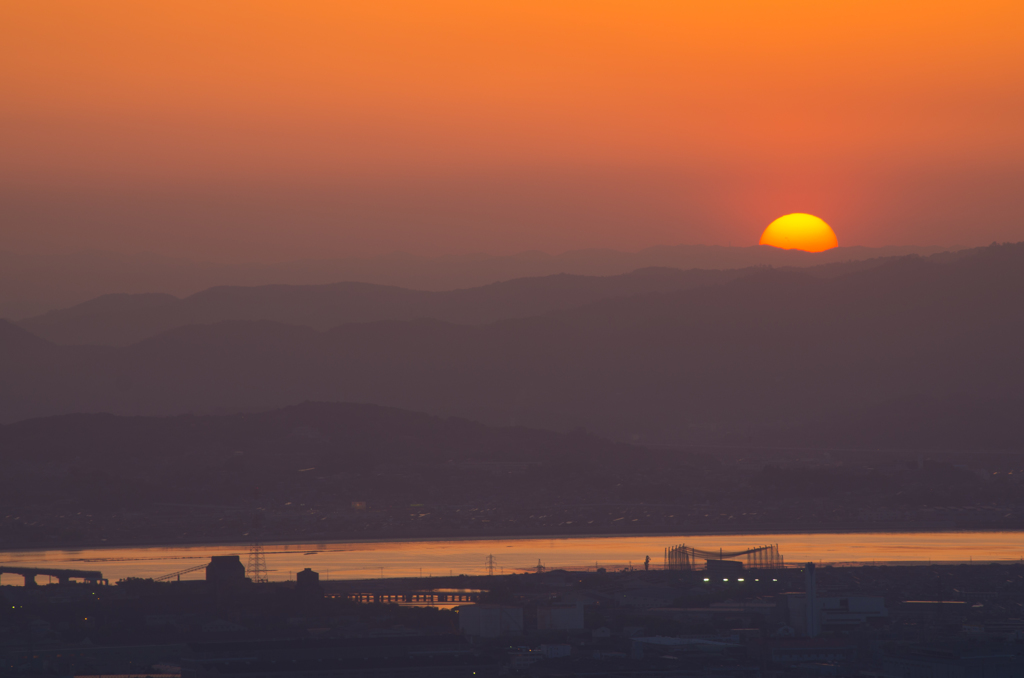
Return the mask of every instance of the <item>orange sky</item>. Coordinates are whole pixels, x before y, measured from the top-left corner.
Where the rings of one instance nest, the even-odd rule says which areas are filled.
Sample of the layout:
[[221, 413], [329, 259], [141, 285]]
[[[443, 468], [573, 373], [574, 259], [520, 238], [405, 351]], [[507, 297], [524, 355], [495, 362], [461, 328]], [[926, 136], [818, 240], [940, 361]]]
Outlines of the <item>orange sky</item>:
[[994, 240], [1024, 240], [1024, 3], [976, 1], [735, 2], [512, 0], [327, 2], [193, 1], [154, 3], [109, 0], [100, 2], [7, 2], [0, 15], [0, 249], [56, 246], [155, 251], [207, 259], [366, 255], [398, 250], [430, 254], [609, 247], [633, 250], [658, 243], [754, 244], [770, 220], [789, 212], [814, 212], [834, 226], [841, 244], [986, 244]]

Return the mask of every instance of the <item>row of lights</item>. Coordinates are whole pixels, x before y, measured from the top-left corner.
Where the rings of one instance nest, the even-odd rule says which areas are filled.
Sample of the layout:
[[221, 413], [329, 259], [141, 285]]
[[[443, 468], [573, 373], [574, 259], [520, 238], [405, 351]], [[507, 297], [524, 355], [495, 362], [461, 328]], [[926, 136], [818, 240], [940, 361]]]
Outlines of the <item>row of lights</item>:
[[[745, 578], [738, 578], [737, 581], [740, 582], [745, 582]], [[710, 578], [704, 578], [704, 582], [710, 582]], [[725, 578], [721, 581], [725, 582], [729, 582], [729, 578]], [[778, 580], [773, 578], [772, 582], [777, 582]], [[756, 583], [757, 582], [761, 581], [759, 579], [755, 579]]]

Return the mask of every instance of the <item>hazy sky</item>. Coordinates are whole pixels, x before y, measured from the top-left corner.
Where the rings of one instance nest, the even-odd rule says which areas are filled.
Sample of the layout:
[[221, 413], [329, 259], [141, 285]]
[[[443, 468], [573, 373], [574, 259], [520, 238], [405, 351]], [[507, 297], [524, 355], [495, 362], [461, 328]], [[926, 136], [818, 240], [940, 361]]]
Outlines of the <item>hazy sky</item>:
[[369, 255], [398, 250], [428, 254], [612, 247], [622, 249], [685, 243], [753, 245], [771, 219], [794, 210], [817, 214], [834, 226], [842, 245], [969, 244], [1024, 239], [1024, 4], [1019, 1], [838, 1], [526, 0], [304, 1], [43, 2], [11, 0], [0, 5], [0, 249], [78, 247], [155, 252], [209, 259], [276, 259]]

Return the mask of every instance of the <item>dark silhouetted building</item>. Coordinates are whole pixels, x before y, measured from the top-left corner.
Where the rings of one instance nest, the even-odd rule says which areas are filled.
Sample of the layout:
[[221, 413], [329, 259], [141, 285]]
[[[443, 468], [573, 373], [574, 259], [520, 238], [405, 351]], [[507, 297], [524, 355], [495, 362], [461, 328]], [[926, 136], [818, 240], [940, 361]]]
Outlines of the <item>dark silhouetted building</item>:
[[296, 574], [296, 590], [300, 597], [304, 599], [314, 599], [323, 598], [325, 592], [319, 582], [319, 574], [308, 567]]
[[712, 559], [706, 560], [706, 571], [709, 577], [722, 577], [727, 578], [738, 577], [742, 577], [744, 573], [744, 567], [742, 561]]
[[213, 556], [206, 568], [206, 581], [215, 584], [237, 584], [246, 581], [246, 574], [244, 565], [242, 564], [238, 555], [232, 555], [228, 556]]

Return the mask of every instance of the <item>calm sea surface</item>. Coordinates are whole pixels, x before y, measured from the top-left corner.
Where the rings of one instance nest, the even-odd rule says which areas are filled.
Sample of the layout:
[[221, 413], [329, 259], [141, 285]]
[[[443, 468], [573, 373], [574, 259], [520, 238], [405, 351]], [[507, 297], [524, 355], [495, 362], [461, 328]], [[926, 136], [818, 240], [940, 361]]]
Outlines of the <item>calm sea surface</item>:
[[[926, 533], [877, 533], [668, 536], [630, 536], [456, 540], [333, 542], [310, 544], [264, 544], [270, 580], [292, 580], [296, 572], [310, 566], [326, 579], [351, 579], [384, 577], [470, 575], [486, 575], [486, 558], [493, 554], [497, 573], [521, 572], [536, 568], [539, 562], [548, 568], [641, 567], [646, 556], [650, 556], [652, 567], [662, 567], [664, 548], [679, 544], [710, 550], [738, 550], [775, 543], [788, 565], [812, 561], [826, 563], [868, 563], [1008, 561], [1024, 559], [1024, 532], [930, 532]], [[157, 577], [205, 564], [212, 555], [238, 554], [247, 565], [248, 544], [190, 546], [94, 548], [75, 550], [17, 551], [0, 552], [0, 564], [101, 571], [111, 582], [127, 577]], [[21, 576], [3, 575], [0, 584], [22, 585]], [[181, 579], [204, 578], [203, 570], [183, 575]], [[46, 576], [37, 578], [39, 584], [47, 583]]]

